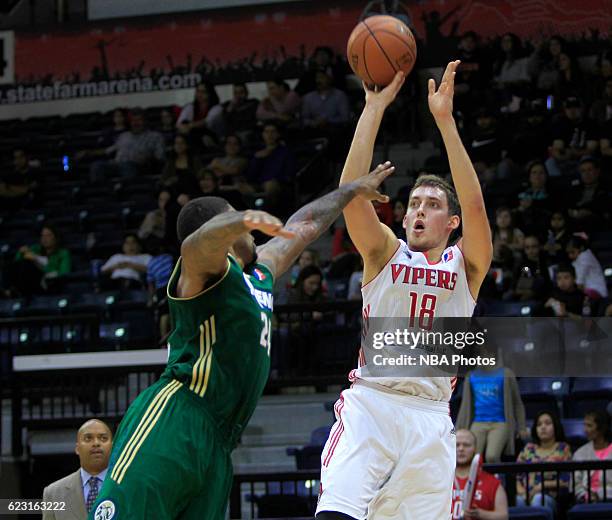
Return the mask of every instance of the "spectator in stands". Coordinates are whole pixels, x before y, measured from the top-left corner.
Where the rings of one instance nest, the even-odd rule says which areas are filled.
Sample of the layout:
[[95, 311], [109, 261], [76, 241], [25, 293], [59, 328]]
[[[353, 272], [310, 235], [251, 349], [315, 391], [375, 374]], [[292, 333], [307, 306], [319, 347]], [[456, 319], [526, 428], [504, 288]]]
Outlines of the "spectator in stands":
[[490, 462], [499, 462], [503, 451], [510, 455], [514, 455], [516, 434], [526, 439], [529, 435], [525, 421], [525, 411], [521, 398], [516, 378], [511, 370], [506, 368], [490, 368], [485, 369], [479, 369], [468, 373], [464, 382], [462, 399], [456, 422], [457, 429], [468, 429], [476, 435], [478, 453], [485, 453], [485, 461]]
[[[112, 445], [112, 432], [106, 423], [97, 419], [91, 419], [84, 423], [78, 430], [75, 451], [79, 458], [80, 468], [75, 472], [45, 487], [43, 493], [43, 502], [64, 504], [64, 509], [70, 517], [80, 520], [86, 520], [106, 477]], [[43, 520], [53, 520], [61, 518], [68, 518], [68, 516], [60, 516], [49, 509], [42, 514]]]
[[123, 177], [134, 177], [141, 173], [149, 173], [150, 168], [155, 172], [165, 157], [165, 149], [163, 137], [160, 133], [146, 129], [144, 112], [140, 109], [133, 109], [130, 114], [130, 130], [122, 133], [114, 144], [105, 150], [106, 155], [115, 157], [110, 160], [92, 162], [90, 173], [90, 179], [94, 182], [98, 182], [111, 175], [117, 174]]
[[280, 124], [287, 125], [295, 120], [300, 108], [300, 98], [298, 94], [292, 91], [287, 83], [281, 79], [275, 79], [267, 82], [268, 95], [260, 103], [257, 109], [256, 115], [258, 120], [264, 122], [276, 122]]
[[605, 279], [601, 265], [589, 247], [588, 241], [584, 238], [577, 235], [573, 235], [567, 244], [566, 248], [567, 254], [573, 265], [576, 275], [576, 283], [589, 299], [596, 301], [608, 297], [608, 292]]
[[555, 81], [554, 88], [555, 97], [559, 99], [565, 99], [571, 96], [583, 97], [585, 93], [585, 86], [583, 77], [576, 59], [565, 53], [561, 53], [558, 58], [557, 63], [557, 67], [558, 73]]
[[[528, 442], [518, 456], [517, 463], [563, 462], [571, 460], [572, 456], [570, 447], [565, 441], [565, 436], [562, 425], [557, 415], [549, 411], [543, 411], [537, 414], [531, 429], [532, 442]], [[538, 472], [528, 473], [528, 479], [522, 474], [517, 481], [517, 505], [523, 506], [528, 505], [545, 507], [551, 511], [550, 519], [552, 520], [556, 511], [557, 487], [557, 472], [544, 473], [544, 479], [542, 483], [542, 474]], [[569, 490], [570, 475], [562, 472], [559, 476], [559, 489], [564, 490]]]
[[150, 255], [142, 253], [142, 245], [137, 235], [129, 232], [125, 237], [122, 247], [122, 252], [111, 256], [101, 268], [101, 273], [105, 275], [110, 275], [110, 282], [103, 283], [107, 288], [120, 289], [139, 289], [143, 288], [143, 276], [147, 271], [147, 266], [151, 259]]
[[162, 171], [160, 183], [164, 188], [169, 189], [175, 194], [186, 193], [193, 194], [197, 193], [197, 176], [202, 169], [203, 165], [198, 156], [191, 152], [187, 138], [183, 135], [177, 135], [174, 140], [173, 153], [166, 162]]
[[406, 237], [406, 232], [403, 223], [404, 218], [406, 214], [407, 208], [404, 200], [400, 198], [396, 198], [392, 203], [393, 211], [393, 219], [390, 227], [396, 236], [398, 238], [404, 240]]
[[315, 79], [316, 83], [316, 89], [306, 94], [302, 101], [302, 120], [305, 127], [315, 130], [322, 131], [346, 125], [349, 121], [350, 115], [350, 111], [348, 98], [344, 92], [338, 89], [333, 86], [333, 78], [328, 72], [321, 70], [316, 73]]
[[570, 235], [568, 228], [566, 214], [561, 210], [555, 210], [552, 214], [550, 218], [549, 228], [547, 234], [547, 241], [544, 247], [549, 256], [549, 263], [554, 264], [559, 263], [567, 260], [566, 249], [567, 242], [569, 241]]
[[550, 292], [551, 286], [550, 276], [548, 272], [548, 264], [546, 255], [540, 246], [539, 240], [535, 235], [525, 236], [523, 253], [521, 259], [517, 265], [514, 277], [515, 282], [513, 291], [512, 298], [524, 301], [531, 300], [539, 300], [544, 301]]
[[225, 155], [221, 157], [216, 157], [208, 164], [207, 168], [213, 171], [218, 176], [221, 186], [235, 186], [237, 180], [244, 172], [248, 164], [247, 159], [241, 155], [242, 142], [238, 135], [231, 134], [226, 136], [224, 146]]
[[468, 31], [462, 37], [459, 46], [459, 50], [457, 58], [461, 60], [461, 64], [458, 68], [455, 81], [455, 102], [457, 110], [466, 114], [470, 114], [474, 112], [475, 107], [482, 105], [484, 91], [488, 85], [490, 77], [490, 60], [485, 54], [484, 50], [480, 47], [477, 34], [472, 31]]
[[[602, 409], [585, 413], [584, 424], [585, 433], [589, 442], [578, 449], [573, 456], [574, 461], [583, 461], [612, 460], [612, 448], [609, 415]], [[602, 501], [604, 496], [602, 470], [590, 472], [590, 489], [589, 485], [589, 476], [587, 471], [581, 471], [575, 472], [575, 486], [574, 493], [578, 502], [597, 502]], [[606, 494], [608, 498], [612, 497], [612, 470], [607, 470], [606, 475]]]
[[146, 214], [138, 230], [138, 237], [146, 243], [149, 239], [158, 240], [164, 240], [166, 229], [166, 206], [172, 197], [170, 190], [162, 189], [158, 194], [157, 201], [158, 201], [158, 205], [157, 209], [151, 211]]
[[199, 193], [197, 193], [197, 196], [222, 196], [222, 195], [219, 189], [219, 182], [217, 177], [213, 171], [209, 169], [204, 169], [198, 174], [198, 179]]
[[493, 239], [494, 253], [493, 260], [499, 262], [503, 261], [504, 249], [510, 250], [514, 256], [518, 258], [523, 248], [524, 239], [524, 235], [521, 230], [515, 227], [513, 223], [512, 213], [508, 207], [503, 206], [496, 209], [496, 218], [493, 233]]
[[256, 125], [257, 121], [256, 114], [258, 106], [258, 99], [249, 98], [248, 87], [243, 83], [238, 83], [233, 85], [233, 94], [232, 99], [223, 104], [223, 108], [227, 131], [231, 134], [236, 134], [241, 135], [244, 139], [249, 139]]
[[564, 141], [560, 139], [553, 139], [548, 148], [549, 157], [545, 160], [545, 166], [551, 177], [569, 177], [574, 174], [576, 163], [571, 157], [569, 150]]
[[477, 474], [472, 501], [469, 505], [463, 503], [464, 494], [470, 471], [471, 463], [475, 456], [477, 440], [473, 432], [465, 429], [459, 429], [456, 433], [456, 462], [455, 477], [453, 485], [452, 520], [470, 519], [497, 520], [508, 520], [508, 503], [506, 493], [498, 478], [480, 468]]
[[159, 130], [163, 137], [165, 142], [166, 146], [172, 146], [176, 132], [175, 114], [170, 108], [165, 108], [160, 111], [160, 126]]
[[501, 100], [503, 104], [508, 104], [512, 99], [512, 95], [521, 95], [525, 87], [530, 80], [527, 67], [527, 61], [522, 59], [524, 54], [521, 41], [517, 35], [513, 33], [507, 33], [502, 36], [500, 44], [500, 52], [493, 66], [494, 81], [496, 86], [501, 90]]
[[557, 64], [560, 54], [565, 50], [566, 44], [562, 37], [556, 35], [551, 37], [548, 41], [543, 41], [538, 48], [529, 59], [529, 64], [528, 64], [530, 75], [535, 78], [536, 87], [541, 91], [548, 93], [552, 91], [558, 76]]
[[330, 47], [322, 46], [318, 46], [315, 50], [309, 64], [308, 70], [301, 76], [298, 83], [295, 88], [295, 92], [301, 96], [316, 89], [316, 76], [318, 71], [323, 71], [333, 79], [332, 83], [334, 87], [341, 90], [345, 89], [346, 84], [344, 67], [334, 59], [334, 52]]
[[30, 161], [24, 148], [17, 148], [13, 150], [13, 172], [0, 175], [0, 201], [3, 207], [12, 212], [22, 208], [32, 196], [37, 186], [36, 180], [30, 167]]
[[[289, 292], [287, 304], [314, 303], [319, 303], [327, 301], [327, 297], [323, 293], [323, 273], [316, 265], [310, 265], [301, 270], [295, 283], [294, 288]], [[321, 311], [312, 311], [311, 315], [312, 319], [318, 321], [323, 319], [324, 315]], [[306, 317], [302, 313], [302, 320]]]
[[[531, 100], [525, 99], [517, 118], [511, 119], [504, 124], [505, 134], [503, 146], [508, 152], [504, 162], [511, 160], [513, 168], [518, 170], [518, 165], [523, 165], [534, 159], [544, 160], [549, 156], [550, 132], [545, 100], [538, 98]], [[498, 168], [498, 174], [500, 178], [512, 178], [513, 172]]]
[[291, 180], [295, 173], [295, 160], [292, 153], [282, 140], [279, 128], [276, 124], [268, 122], [263, 128], [262, 135], [264, 147], [255, 153], [249, 164], [246, 173], [246, 178], [252, 191], [263, 191], [266, 203], [273, 208], [279, 201], [283, 186]]
[[565, 99], [563, 106], [563, 113], [554, 118], [552, 122], [552, 135], [554, 140], [562, 141], [568, 151], [569, 157], [575, 160], [586, 154], [591, 154], [596, 153], [599, 147], [599, 133], [597, 124], [584, 116], [583, 104], [579, 98], [573, 96]]
[[575, 198], [569, 201], [568, 215], [572, 218], [575, 228], [580, 231], [606, 229], [609, 221], [610, 207], [608, 194], [600, 178], [600, 171], [599, 162], [594, 158], [590, 156], [585, 156], [580, 161], [579, 167], [580, 177], [580, 184], [578, 190], [571, 190], [576, 193]]
[[578, 318], [582, 316], [585, 303], [585, 294], [577, 287], [575, 276], [575, 271], [572, 265], [568, 264], [562, 264], [558, 266], [556, 273], [556, 287], [552, 292], [544, 307], [550, 308], [556, 317], [571, 317]]
[[474, 123], [471, 127], [467, 137], [469, 144], [470, 156], [474, 163], [482, 163], [482, 165], [475, 164], [477, 171], [483, 171], [488, 167], [497, 165], [501, 159], [501, 143], [497, 125], [497, 117], [495, 108], [485, 106], [474, 111], [475, 117]]
[[590, 118], [595, 121], [600, 125], [604, 124], [608, 121], [612, 120], [612, 75], [606, 80], [602, 91], [597, 93], [597, 98], [592, 105], [589, 114]]
[[291, 286], [295, 286], [298, 277], [300, 272], [305, 268], [310, 266], [314, 266], [319, 267], [319, 259], [318, 255], [316, 251], [312, 249], [305, 249], [300, 255], [297, 261], [293, 266], [291, 270]]
[[218, 140], [224, 133], [223, 108], [219, 103], [219, 98], [213, 86], [206, 83], [201, 83], [196, 86], [194, 100], [183, 108], [177, 120], [176, 125], [178, 132], [188, 137], [190, 142], [195, 148], [210, 147], [214, 146]]
[[99, 145], [105, 148], [114, 145], [121, 134], [129, 130], [128, 125], [128, 111], [122, 108], [114, 109], [112, 117], [113, 126], [104, 132], [99, 143]]
[[159, 332], [159, 338], [163, 340], [170, 331], [170, 324], [169, 309], [166, 290], [168, 283], [174, 267], [174, 260], [172, 256], [168, 254], [162, 242], [159, 242], [157, 247], [153, 248], [154, 255], [147, 265], [146, 276], [149, 294], [149, 305], [155, 308]]
[[36, 294], [58, 291], [62, 276], [68, 274], [71, 270], [71, 256], [69, 251], [61, 246], [61, 238], [56, 228], [49, 223], [45, 223], [42, 227], [40, 234], [40, 243], [29, 246], [22, 246], [16, 255], [14, 263], [9, 266], [6, 278], [10, 284], [8, 295], [28, 298]]
[[531, 161], [527, 166], [526, 170], [528, 175], [528, 185], [526, 189], [519, 194], [519, 205], [514, 214], [516, 225], [526, 233], [542, 237], [546, 236], [552, 198], [547, 186], [548, 174], [544, 164], [540, 161]]

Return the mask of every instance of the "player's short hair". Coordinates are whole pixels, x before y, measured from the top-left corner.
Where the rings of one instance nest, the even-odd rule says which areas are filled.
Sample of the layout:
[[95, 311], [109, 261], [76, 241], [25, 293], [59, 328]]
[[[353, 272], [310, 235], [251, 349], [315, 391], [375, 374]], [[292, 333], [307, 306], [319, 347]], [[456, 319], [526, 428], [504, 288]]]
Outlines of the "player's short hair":
[[455, 189], [454, 189], [453, 185], [444, 179], [436, 175], [430, 174], [423, 174], [417, 178], [417, 179], [409, 194], [409, 200], [414, 190], [422, 186], [428, 186], [437, 188], [441, 190], [446, 194], [449, 210], [449, 215], [456, 215], [461, 216], [461, 210]]
[[231, 207], [227, 201], [221, 197], [208, 196], [196, 198], [192, 200], [185, 205], [180, 212], [177, 221], [177, 235], [179, 242], [183, 242], [186, 238], [215, 216], [231, 209]]

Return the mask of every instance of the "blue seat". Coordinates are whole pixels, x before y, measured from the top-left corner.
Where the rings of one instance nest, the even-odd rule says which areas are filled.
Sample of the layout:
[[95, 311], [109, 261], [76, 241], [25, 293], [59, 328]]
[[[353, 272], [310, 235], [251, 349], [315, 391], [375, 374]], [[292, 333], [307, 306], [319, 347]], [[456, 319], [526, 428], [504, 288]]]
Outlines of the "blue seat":
[[311, 436], [309, 444], [304, 446], [301, 448], [287, 448], [286, 452], [288, 456], [295, 456], [296, 466], [297, 470], [308, 469], [319, 469], [321, 466], [321, 454], [329, 436], [331, 425], [317, 428], [311, 432]]
[[568, 511], [567, 520], [591, 520], [602, 519], [608, 520], [612, 519], [612, 503], [597, 503], [595, 504], [580, 504], [573, 507]]
[[570, 445], [573, 451], [587, 442], [584, 430], [584, 424], [583, 419], [579, 419], [563, 419], [562, 423], [567, 441]]
[[99, 334], [102, 344], [106, 346], [117, 347], [126, 344], [131, 339], [129, 327], [129, 323], [114, 322], [112, 323], [104, 323], [100, 325]]
[[582, 377], [575, 378], [571, 394], [566, 400], [565, 405], [567, 416], [576, 418], [583, 417], [586, 412], [597, 409], [605, 409], [612, 398], [612, 378], [600, 377]]
[[71, 305], [71, 310], [74, 312], [105, 312], [111, 309], [115, 305], [119, 297], [119, 292], [91, 293], [83, 293], [77, 296]]
[[550, 520], [550, 510], [543, 508], [535, 506], [531, 506], [527, 507], [509, 507], [509, 519], [512, 520], [516, 519], [527, 520]]
[[7, 317], [11, 317], [22, 308], [23, 304], [23, 300], [19, 299], [10, 299], [8, 300], [0, 300], [0, 316]]
[[15, 315], [22, 316], [59, 315], [70, 310], [69, 306], [71, 299], [71, 295], [58, 295], [56, 296], [36, 296], [32, 298], [27, 306], [25, 305], [15, 312]]
[[514, 302], [492, 301], [487, 304], [486, 312], [486, 316], [505, 317], [530, 316], [532, 313], [535, 306], [535, 302], [525, 301], [527, 302]]

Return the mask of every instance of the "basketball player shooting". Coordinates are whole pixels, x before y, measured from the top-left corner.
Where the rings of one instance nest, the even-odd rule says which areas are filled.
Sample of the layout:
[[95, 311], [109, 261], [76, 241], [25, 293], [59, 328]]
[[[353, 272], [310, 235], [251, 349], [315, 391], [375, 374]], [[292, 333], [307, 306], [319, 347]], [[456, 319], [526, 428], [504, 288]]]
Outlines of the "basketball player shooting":
[[[458, 133], [453, 116], [453, 94], [455, 73], [459, 60], [448, 64], [438, 89], [432, 78], [428, 85], [429, 108], [441, 133], [448, 155], [454, 187], [441, 178], [431, 175], [420, 176], [411, 190], [403, 223], [406, 233], [406, 242], [397, 239], [393, 232], [379, 220], [371, 202], [355, 199], [343, 209], [348, 231], [364, 262], [362, 291], [364, 322], [373, 317], [407, 318], [468, 317], [472, 315], [479, 289], [489, 267], [492, 255], [491, 235], [478, 179]], [[317, 511], [317, 520], [449, 519], [455, 463], [455, 440], [448, 404], [455, 382], [449, 377], [373, 378], [368, 377], [362, 350], [358, 368], [348, 375], [353, 384], [335, 404], [336, 421], [322, 454], [321, 490]], [[340, 181], [344, 185], [366, 174], [372, 160], [374, 143], [385, 110], [403, 85], [404, 75], [399, 71], [391, 84], [378, 93], [365, 87], [366, 103], [358, 123]], [[454, 244], [449, 244], [450, 237], [463, 219], [463, 236]]]

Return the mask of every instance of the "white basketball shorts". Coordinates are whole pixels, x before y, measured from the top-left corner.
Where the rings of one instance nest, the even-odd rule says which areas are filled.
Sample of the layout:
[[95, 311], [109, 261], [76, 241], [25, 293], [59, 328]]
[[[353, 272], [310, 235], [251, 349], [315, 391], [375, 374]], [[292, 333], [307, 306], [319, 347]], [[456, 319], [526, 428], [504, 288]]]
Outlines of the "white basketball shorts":
[[317, 512], [334, 511], [346, 514], [359, 520], [449, 520], [451, 516], [452, 490], [455, 467], [455, 432], [449, 413], [448, 403], [386, 392], [357, 381], [350, 389], [343, 391], [335, 406], [336, 420], [322, 454], [321, 488]]

